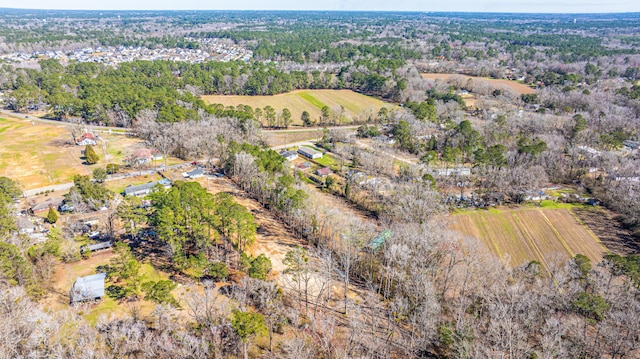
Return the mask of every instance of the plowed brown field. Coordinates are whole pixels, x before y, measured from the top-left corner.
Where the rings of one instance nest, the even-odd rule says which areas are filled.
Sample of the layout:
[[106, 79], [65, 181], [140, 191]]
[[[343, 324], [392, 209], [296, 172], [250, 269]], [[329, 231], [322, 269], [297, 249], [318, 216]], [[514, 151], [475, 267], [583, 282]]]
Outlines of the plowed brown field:
[[481, 240], [490, 250], [504, 260], [510, 266], [519, 266], [533, 260], [539, 261], [547, 270], [550, 262], [559, 258], [569, 258], [579, 254], [583, 254], [590, 258], [594, 263], [600, 262], [608, 250], [591, 230], [579, 222], [570, 208], [560, 208], [558, 209], [526, 209], [495, 211], [475, 211], [458, 214], [453, 216], [452, 227], [462, 233]]

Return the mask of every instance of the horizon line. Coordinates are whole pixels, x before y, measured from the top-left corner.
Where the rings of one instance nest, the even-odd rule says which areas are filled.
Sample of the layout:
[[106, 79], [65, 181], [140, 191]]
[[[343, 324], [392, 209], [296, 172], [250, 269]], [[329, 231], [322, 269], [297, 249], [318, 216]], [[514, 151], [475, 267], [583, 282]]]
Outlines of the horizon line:
[[436, 11], [418, 10], [385, 10], [369, 9], [365, 10], [361, 9], [76, 9], [69, 8], [65, 9], [41, 8], [24, 8], [0, 7], [0, 11], [8, 10], [33, 11], [61, 11], [106, 12], [137, 12], [135, 11], [150, 12], [164, 11], [171, 12], [194, 12], [198, 11], [223, 12], [317, 12], [360, 12], [365, 13], [369, 12], [384, 13], [410, 13], [433, 14], [507, 14], [530, 15], [601, 15], [624, 14], [640, 14], [640, 11], [620, 11], [598, 12], [541, 12], [519, 11], [448, 11], [440, 10]]

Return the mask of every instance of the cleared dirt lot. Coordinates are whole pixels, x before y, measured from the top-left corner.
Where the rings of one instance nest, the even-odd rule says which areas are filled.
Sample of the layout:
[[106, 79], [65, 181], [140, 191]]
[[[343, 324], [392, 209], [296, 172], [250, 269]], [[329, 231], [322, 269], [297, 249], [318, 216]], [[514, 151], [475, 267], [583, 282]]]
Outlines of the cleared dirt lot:
[[589, 227], [580, 222], [571, 208], [543, 209], [524, 208], [512, 210], [475, 210], [452, 216], [452, 228], [462, 233], [481, 240], [490, 250], [504, 260], [511, 266], [519, 266], [533, 260], [539, 261], [543, 266], [547, 267], [550, 261], [559, 257], [567, 259], [578, 254], [583, 254], [590, 258], [594, 263], [600, 262], [609, 249], [605, 246]]

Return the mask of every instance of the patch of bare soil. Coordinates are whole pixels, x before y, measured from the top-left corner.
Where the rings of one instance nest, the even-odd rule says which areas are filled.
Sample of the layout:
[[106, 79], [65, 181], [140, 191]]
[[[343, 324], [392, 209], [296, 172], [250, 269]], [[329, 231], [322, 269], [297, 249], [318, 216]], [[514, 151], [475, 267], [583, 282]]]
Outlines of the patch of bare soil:
[[602, 243], [610, 250], [614, 253], [622, 255], [640, 253], [640, 244], [630, 230], [623, 228], [621, 224], [616, 220], [614, 215], [611, 211], [601, 208], [596, 209], [578, 208], [571, 209], [578, 218], [584, 224], [599, 237]]
[[287, 269], [283, 262], [287, 252], [294, 248], [297, 245], [304, 246], [303, 240], [299, 239], [278, 220], [274, 215], [255, 200], [251, 198], [243, 191], [227, 178], [204, 179], [199, 182], [212, 193], [216, 193], [223, 192], [231, 194], [237, 202], [246, 207], [254, 216], [258, 225], [256, 239], [249, 252], [255, 256], [263, 254], [271, 259], [273, 267], [274, 274], [277, 275]]

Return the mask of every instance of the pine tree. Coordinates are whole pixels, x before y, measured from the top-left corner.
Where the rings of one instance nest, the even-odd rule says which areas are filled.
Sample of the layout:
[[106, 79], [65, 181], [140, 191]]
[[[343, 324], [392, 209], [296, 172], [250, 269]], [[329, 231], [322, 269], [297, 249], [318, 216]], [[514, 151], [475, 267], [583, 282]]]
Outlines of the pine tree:
[[51, 205], [49, 208], [49, 211], [46, 218], [48, 223], [52, 224], [56, 223], [58, 219], [58, 215], [57, 213]]
[[87, 145], [85, 148], [85, 154], [86, 162], [91, 165], [95, 164], [99, 161], [99, 157], [98, 156], [91, 145]]

